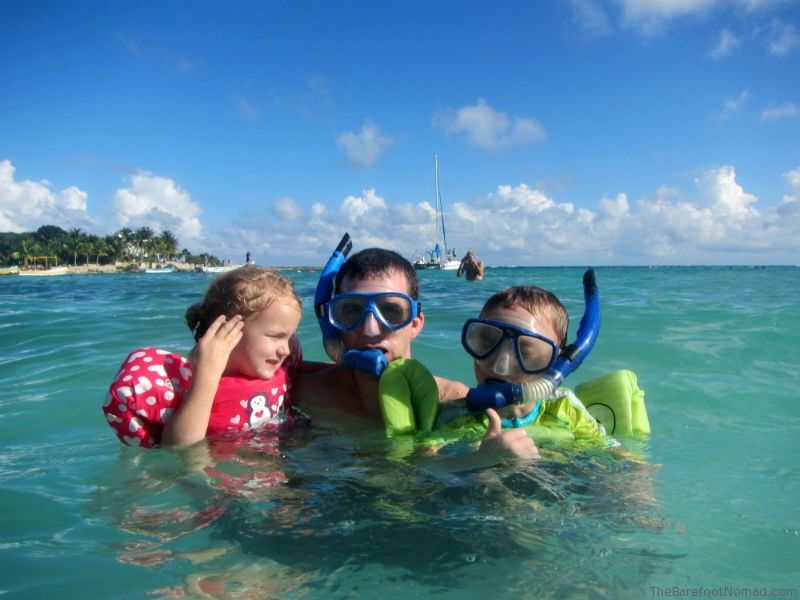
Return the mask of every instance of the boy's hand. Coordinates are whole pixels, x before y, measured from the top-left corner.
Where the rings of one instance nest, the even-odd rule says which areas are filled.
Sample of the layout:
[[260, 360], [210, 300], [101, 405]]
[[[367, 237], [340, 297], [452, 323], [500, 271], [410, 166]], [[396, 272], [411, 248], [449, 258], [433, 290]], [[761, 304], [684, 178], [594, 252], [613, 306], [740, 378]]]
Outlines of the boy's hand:
[[494, 409], [489, 408], [485, 411], [489, 419], [489, 425], [486, 433], [480, 445], [479, 451], [483, 454], [492, 454], [499, 458], [513, 457], [518, 458], [535, 459], [539, 457], [539, 452], [534, 442], [523, 428], [516, 428], [503, 430], [501, 418]]
[[225, 371], [230, 354], [242, 337], [244, 322], [241, 316], [235, 315], [229, 320], [222, 314], [210, 325], [205, 333], [197, 343], [191, 354], [196, 362], [196, 367], [198, 372], [202, 371], [204, 375], [219, 379]]

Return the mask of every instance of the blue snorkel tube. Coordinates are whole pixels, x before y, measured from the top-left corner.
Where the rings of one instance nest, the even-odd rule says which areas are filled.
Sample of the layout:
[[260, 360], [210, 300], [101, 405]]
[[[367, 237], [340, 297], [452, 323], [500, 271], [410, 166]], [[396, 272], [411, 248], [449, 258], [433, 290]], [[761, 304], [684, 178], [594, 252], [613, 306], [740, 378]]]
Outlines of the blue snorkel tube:
[[492, 383], [482, 384], [470, 390], [465, 401], [468, 411], [476, 413], [484, 412], [488, 408], [500, 408], [508, 405], [540, 401], [553, 395], [567, 376], [577, 369], [593, 348], [599, 333], [600, 325], [600, 307], [599, 294], [594, 269], [589, 269], [584, 273], [583, 281], [585, 304], [584, 314], [580, 322], [575, 342], [564, 347], [552, 366], [541, 376], [533, 381], [521, 384], [501, 383]]
[[352, 242], [348, 232], [346, 232], [325, 265], [323, 269], [315, 291], [314, 305], [315, 311], [322, 334], [323, 345], [327, 355], [335, 362], [341, 362], [343, 349], [338, 330], [330, 323], [327, 312], [327, 308], [333, 294], [335, 279], [336, 275], [352, 249]]
[[327, 354], [333, 361], [375, 376], [380, 376], [388, 362], [380, 350], [361, 350], [353, 349], [345, 351], [338, 331], [330, 321], [328, 314], [328, 305], [333, 296], [336, 276], [352, 248], [352, 243], [349, 233], [345, 233], [323, 269], [315, 291], [314, 306], [315, 311], [322, 335], [324, 348]]

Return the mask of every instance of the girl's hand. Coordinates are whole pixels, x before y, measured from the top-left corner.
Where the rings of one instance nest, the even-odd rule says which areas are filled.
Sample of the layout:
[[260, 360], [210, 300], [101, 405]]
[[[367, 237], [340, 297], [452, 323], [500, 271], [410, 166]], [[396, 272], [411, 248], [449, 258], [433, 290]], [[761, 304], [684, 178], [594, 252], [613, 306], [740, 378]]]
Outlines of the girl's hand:
[[202, 372], [205, 376], [212, 377], [218, 380], [224, 372], [231, 353], [241, 339], [243, 334], [244, 321], [240, 315], [236, 315], [229, 319], [221, 315], [212, 323], [193, 349], [191, 355], [195, 362], [197, 371]]
[[539, 458], [539, 451], [534, 441], [527, 433], [524, 428], [502, 429], [502, 422], [498, 413], [493, 409], [489, 408], [486, 412], [489, 419], [489, 425], [478, 451], [486, 456], [494, 456], [498, 459], [507, 458], [517, 458], [534, 459]]

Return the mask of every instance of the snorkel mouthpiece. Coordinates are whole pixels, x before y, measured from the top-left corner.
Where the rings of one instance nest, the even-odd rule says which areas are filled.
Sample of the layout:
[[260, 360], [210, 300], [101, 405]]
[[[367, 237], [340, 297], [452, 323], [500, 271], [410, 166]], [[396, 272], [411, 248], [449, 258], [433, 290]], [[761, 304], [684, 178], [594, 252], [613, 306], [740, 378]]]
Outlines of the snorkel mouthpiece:
[[352, 248], [352, 242], [348, 232], [346, 232], [323, 268], [321, 275], [316, 288], [314, 303], [315, 311], [322, 334], [324, 348], [328, 356], [335, 362], [341, 362], [342, 356], [342, 345], [337, 329], [329, 322], [326, 312], [326, 306], [333, 294], [334, 283], [336, 275], [343, 264]]
[[344, 352], [342, 359], [343, 364], [348, 367], [379, 377], [388, 364], [388, 361], [382, 351], [377, 349], [369, 350], [361, 350], [351, 349]]
[[583, 361], [593, 348], [599, 333], [600, 323], [600, 309], [599, 294], [594, 269], [588, 269], [584, 274], [583, 279], [585, 310], [579, 326], [575, 341], [564, 348], [554, 363], [542, 376], [530, 382], [520, 384], [502, 383], [492, 383], [482, 384], [469, 390], [466, 400], [468, 410], [476, 413], [483, 412], [488, 408], [501, 408], [505, 406], [539, 401], [551, 396], [569, 374], [573, 372]]

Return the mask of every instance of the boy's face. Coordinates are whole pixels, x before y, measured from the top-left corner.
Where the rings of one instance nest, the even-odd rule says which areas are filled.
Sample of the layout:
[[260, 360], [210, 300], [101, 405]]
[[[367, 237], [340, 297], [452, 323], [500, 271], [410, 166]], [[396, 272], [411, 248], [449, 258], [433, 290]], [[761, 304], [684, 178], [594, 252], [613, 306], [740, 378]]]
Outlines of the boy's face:
[[[512, 339], [504, 339], [490, 355], [481, 360], [475, 359], [474, 364], [475, 379], [478, 384], [494, 381], [500, 381], [510, 383], [521, 383], [534, 380], [541, 375], [524, 373], [517, 362]], [[494, 308], [481, 313], [481, 319], [497, 321], [530, 330], [546, 337], [557, 343], [558, 338], [554, 325], [550, 322], [537, 319], [529, 312], [520, 306], [511, 308]]]
[[[368, 313], [364, 319], [352, 332], [341, 332], [342, 341], [346, 349], [381, 349], [389, 362], [397, 358], [411, 358], [411, 342], [420, 332], [424, 323], [424, 318], [421, 313], [406, 326], [395, 331], [391, 331], [379, 322], [372, 313]], [[364, 293], [399, 292], [409, 295], [409, 286], [406, 275], [395, 270], [391, 270], [385, 275], [376, 275], [361, 279], [346, 277], [340, 283], [340, 293]]]

